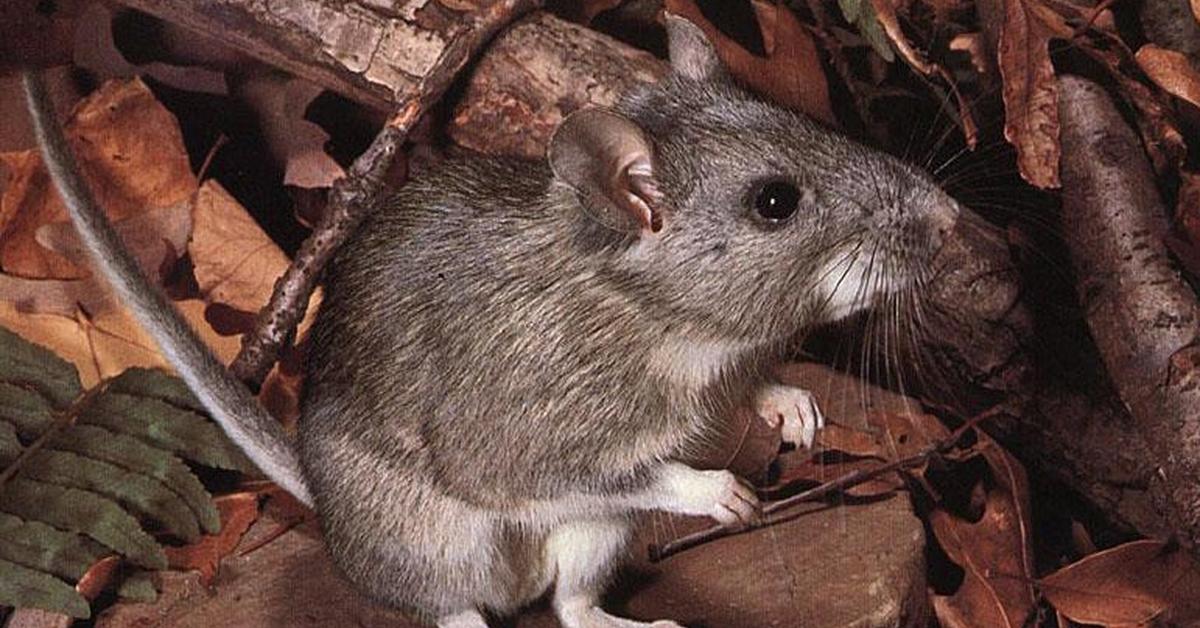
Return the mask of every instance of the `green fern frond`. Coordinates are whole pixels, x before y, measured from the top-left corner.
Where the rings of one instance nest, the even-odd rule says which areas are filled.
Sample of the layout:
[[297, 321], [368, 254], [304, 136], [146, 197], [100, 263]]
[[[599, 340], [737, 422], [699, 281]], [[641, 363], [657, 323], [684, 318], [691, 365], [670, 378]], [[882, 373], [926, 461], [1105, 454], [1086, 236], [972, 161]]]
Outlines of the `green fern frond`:
[[[70, 583], [78, 580], [101, 557], [115, 553], [133, 564], [153, 570], [167, 567], [165, 550], [148, 530], [188, 542], [219, 531], [220, 519], [211, 496], [184, 461], [214, 468], [249, 471], [254, 467], [204, 414], [200, 405], [180, 380], [155, 369], [131, 369], [85, 392], [73, 367], [52, 353], [0, 327], [0, 606], [36, 607], [86, 618], [90, 613], [87, 602]], [[122, 585], [119, 594], [143, 599], [153, 594], [153, 585], [144, 571], [139, 577]]]

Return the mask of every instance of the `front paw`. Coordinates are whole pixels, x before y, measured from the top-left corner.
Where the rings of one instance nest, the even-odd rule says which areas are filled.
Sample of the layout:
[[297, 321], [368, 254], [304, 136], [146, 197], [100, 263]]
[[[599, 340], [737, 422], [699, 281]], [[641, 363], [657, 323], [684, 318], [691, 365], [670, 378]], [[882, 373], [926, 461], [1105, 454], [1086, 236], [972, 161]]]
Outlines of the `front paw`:
[[756, 400], [756, 412], [771, 428], [780, 430], [783, 441], [798, 447], [811, 448], [815, 440], [816, 432], [824, 427], [825, 419], [811, 392], [796, 387], [774, 384], [768, 384], [760, 390]]
[[661, 505], [667, 511], [686, 515], [709, 516], [723, 524], [748, 523], [756, 519], [759, 513], [759, 502], [753, 490], [744, 484], [732, 473], [726, 470], [698, 470], [682, 465], [674, 465], [666, 473], [664, 479], [666, 498]]

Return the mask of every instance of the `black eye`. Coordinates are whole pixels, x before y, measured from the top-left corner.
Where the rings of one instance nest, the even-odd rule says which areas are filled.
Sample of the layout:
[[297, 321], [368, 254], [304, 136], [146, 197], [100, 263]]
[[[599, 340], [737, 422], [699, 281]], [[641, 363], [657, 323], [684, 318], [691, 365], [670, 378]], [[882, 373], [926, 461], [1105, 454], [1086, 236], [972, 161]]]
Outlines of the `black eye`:
[[800, 191], [790, 182], [779, 180], [774, 180], [765, 183], [759, 189], [754, 199], [754, 209], [763, 218], [773, 222], [780, 222], [788, 219], [796, 213], [801, 195]]

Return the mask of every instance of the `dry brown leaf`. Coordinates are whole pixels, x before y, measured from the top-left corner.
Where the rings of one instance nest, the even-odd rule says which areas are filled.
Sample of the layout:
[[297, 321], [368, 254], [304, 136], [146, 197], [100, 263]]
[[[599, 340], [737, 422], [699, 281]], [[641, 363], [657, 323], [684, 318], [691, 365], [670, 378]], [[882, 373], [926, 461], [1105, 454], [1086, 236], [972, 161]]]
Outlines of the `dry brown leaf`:
[[1147, 623], [1169, 610], [1172, 605], [1197, 595], [1196, 586], [1200, 579], [1195, 563], [1185, 551], [1175, 545], [1153, 540], [1138, 540], [1092, 554], [1041, 579], [1041, 591], [1058, 611], [1073, 621], [1088, 624], [1114, 625]]
[[[107, 82], [79, 104], [65, 129], [83, 171], [99, 201], [113, 220], [119, 221], [155, 208], [174, 206], [187, 201], [197, 188], [175, 118], [156, 99], [139, 79]], [[37, 242], [37, 231], [47, 224], [67, 222], [65, 211], [38, 156], [30, 152], [1, 154], [0, 159], [10, 170], [11, 178], [0, 200], [0, 266], [9, 274], [27, 278], [50, 279], [76, 279], [88, 276], [86, 270], [69, 259], [44, 247]]]
[[[1002, 92], [1005, 109], [1005, 138], [1016, 148], [1018, 168], [1022, 177], [1035, 186], [1042, 188], [1056, 188], [1060, 186], [1059, 165], [1061, 150], [1059, 140], [1058, 89], [1048, 47], [1056, 28], [1069, 30], [1058, 15], [1040, 9], [1036, 4], [1038, 0], [1000, 0], [1003, 4], [1003, 23], [999, 26], [998, 63], [1002, 80]], [[1052, 20], [1048, 24], [1043, 18]]]
[[949, 50], [963, 52], [967, 54], [975, 71], [982, 75], [992, 74], [994, 61], [986, 48], [986, 42], [982, 34], [977, 32], [962, 33], [953, 37], [948, 45]]
[[1200, 0], [1191, 0], [1190, 4], [1192, 12], [1197, 22], [1200, 22]]
[[93, 600], [106, 588], [111, 584], [121, 565], [121, 558], [115, 555], [111, 555], [102, 558], [90, 566], [80, 578], [75, 587], [76, 591], [86, 599]]
[[980, 441], [976, 449], [991, 469], [996, 484], [985, 494], [983, 514], [977, 522], [960, 518], [941, 508], [934, 509], [928, 518], [935, 537], [950, 559], [964, 569], [964, 579], [958, 590], [950, 596], [934, 596], [935, 612], [943, 625], [954, 627], [979, 626], [1018, 628], [1025, 625], [1035, 607], [1036, 598], [1032, 587], [1033, 569], [1029, 538], [1031, 524], [1028, 481], [1023, 467], [1007, 452], [982, 432], [978, 432]]
[[830, 423], [817, 432], [815, 448], [819, 451], [837, 451], [856, 456], [871, 457], [886, 459], [891, 453], [884, 448], [875, 434], [845, 426]]
[[[129, 78], [135, 76], [148, 76], [159, 82], [184, 91], [224, 95], [228, 93], [225, 75], [217, 58], [193, 59], [191, 63], [205, 63], [208, 67], [201, 65], [176, 65], [160, 62], [153, 62], [137, 65], [131, 64], [125, 57], [115, 42], [112, 28], [113, 10], [103, 3], [88, 2], [81, 13], [75, 33], [74, 46], [74, 64], [94, 74], [98, 79]], [[169, 23], [163, 23], [157, 35], [164, 37], [176, 27]], [[192, 32], [189, 36], [199, 46], [207, 42], [204, 38]], [[155, 44], [163, 45], [162, 39]]]
[[1188, 56], [1182, 53], [1160, 47], [1154, 44], [1146, 44], [1137, 51], [1135, 58], [1139, 66], [1153, 82], [1165, 91], [1200, 108], [1200, 72], [1192, 64]]
[[579, 4], [579, 11], [582, 23], [589, 24], [601, 13], [617, 7], [621, 5], [623, 0], [582, 0]]
[[927, 59], [924, 54], [917, 50], [902, 30], [895, 7], [890, 0], [871, 0], [871, 4], [875, 11], [876, 18], [888, 38], [900, 53], [902, 58], [914, 69], [926, 76], [940, 76], [953, 93], [957, 104], [960, 123], [967, 145], [974, 148], [978, 139], [978, 128], [967, 102], [959, 90], [952, 74], [944, 67]]
[[304, 188], [327, 188], [344, 175], [344, 169], [324, 151], [330, 137], [320, 126], [303, 118], [307, 107], [324, 90], [320, 86], [299, 78], [284, 77], [275, 73], [250, 75], [239, 87], [239, 93], [247, 104], [255, 110], [268, 150], [284, 168], [284, 184]]
[[[11, 303], [22, 312], [52, 314], [73, 318], [79, 308], [95, 317], [116, 306], [106, 284], [95, 277], [69, 280], [47, 279], [28, 279], [0, 273], [0, 300]], [[157, 277], [160, 269], [173, 263], [186, 246], [191, 227], [190, 212], [188, 206], [179, 205], [147, 211], [115, 224], [115, 228], [148, 276]], [[84, 259], [86, 254], [72, 225], [68, 223], [53, 223], [37, 229], [35, 239], [47, 249], [58, 253], [69, 259]]]
[[[817, 459], [811, 452], [796, 450], [783, 453], [778, 458], [779, 477], [774, 486], [766, 487], [764, 491], [771, 492], [803, 482], [818, 485], [851, 473], [870, 471], [886, 463], [879, 458], [856, 458], [831, 462]], [[892, 473], [844, 489], [845, 494], [857, 497], [878, 497], [890, 494], [904, 488], [905, 484], [898, 474]]]
[[700, 11], [693, 0], [666, 0], [666, 9], [690, 20], [703, 30], [716, 49], [726, 68], [754, 91], [781, 105], [799, 110], [827, 124], [837, 125], [830, 102], [826, 78], [821, 63], [819, 50], [812, 36], [791, 10], [783, 5], [760, 0], [752, 1], [763, 38], [766, 57], [756, 56], [719, 31]]
[[[113, 309], [91, 317], [78, 313], [75, 318], [46, 314], [33, 314], [19, 311], [12, 303], [0, 302], [0, 324], [30, 341], [45, 346], [75, 366], [85, 387], [91, 387], [103, 378], [115, 376], [130, 366], [170, 368], [155, 348], [153, 342], [125, 309]], [[187, 320], [199, 331], [206, 342], [223, 361], [228, 362], [238, 351], [240, 344], [237, 338], [217, 336], [204, 322], [203, 315], [205, 304], [198, 300], [175, 302]]]
[[268, 300], [275, 281], [286, 269], [289, 264], [288, 258], [226, 190], [219, 183], [207, 179], [198, 191], [193, 212], [194, 227], [189, 249], [194, 267], [194, 272], [202, 294], [209, 303], [221, 303], [245, 312], [256, 313]]
[[205, 535], [197, 542], [181, 547], [169, 547], [165, 549], [169, 565], [173, 568], [183, 570], [199, 570], [201, 577], [201, 582], [206, 585], [210, 583], [222, 559], [232, 553], [238, 545], [242, 537], [259, 516], [259, 492], [242, 492], [217, 497], [215, 501], [221, 517], [221, 531], [214, 535]]

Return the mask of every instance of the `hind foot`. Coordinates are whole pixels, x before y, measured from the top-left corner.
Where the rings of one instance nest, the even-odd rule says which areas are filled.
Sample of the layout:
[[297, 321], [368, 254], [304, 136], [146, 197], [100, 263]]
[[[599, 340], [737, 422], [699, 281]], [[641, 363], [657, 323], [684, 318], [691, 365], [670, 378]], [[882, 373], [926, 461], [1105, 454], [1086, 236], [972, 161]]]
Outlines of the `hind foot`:
[[811, 392], [800, 388], [776, 384], [768, 384], [759, 391], [756, 402], [758, 415], [771, 427], [780, 430], [783, 441], [799, 447], [811, 448], [815, 440], [816, 432], [824, 427], [825, 419]]
[[679, 623], [667, 620], [661, 620], [647, 623], [619, 617], [610, 614], [599, 607], [592, 604], [591, 600], [580, 600], [576, 602], [559, 603], [555, 605], [562, 628], [684, 628]]
[[439, 628], [488, 628], [487, 622], [481, 614], [475, 610], [470, 610], [463, 612], [445, 616], [438, 618], [436, 625]]

